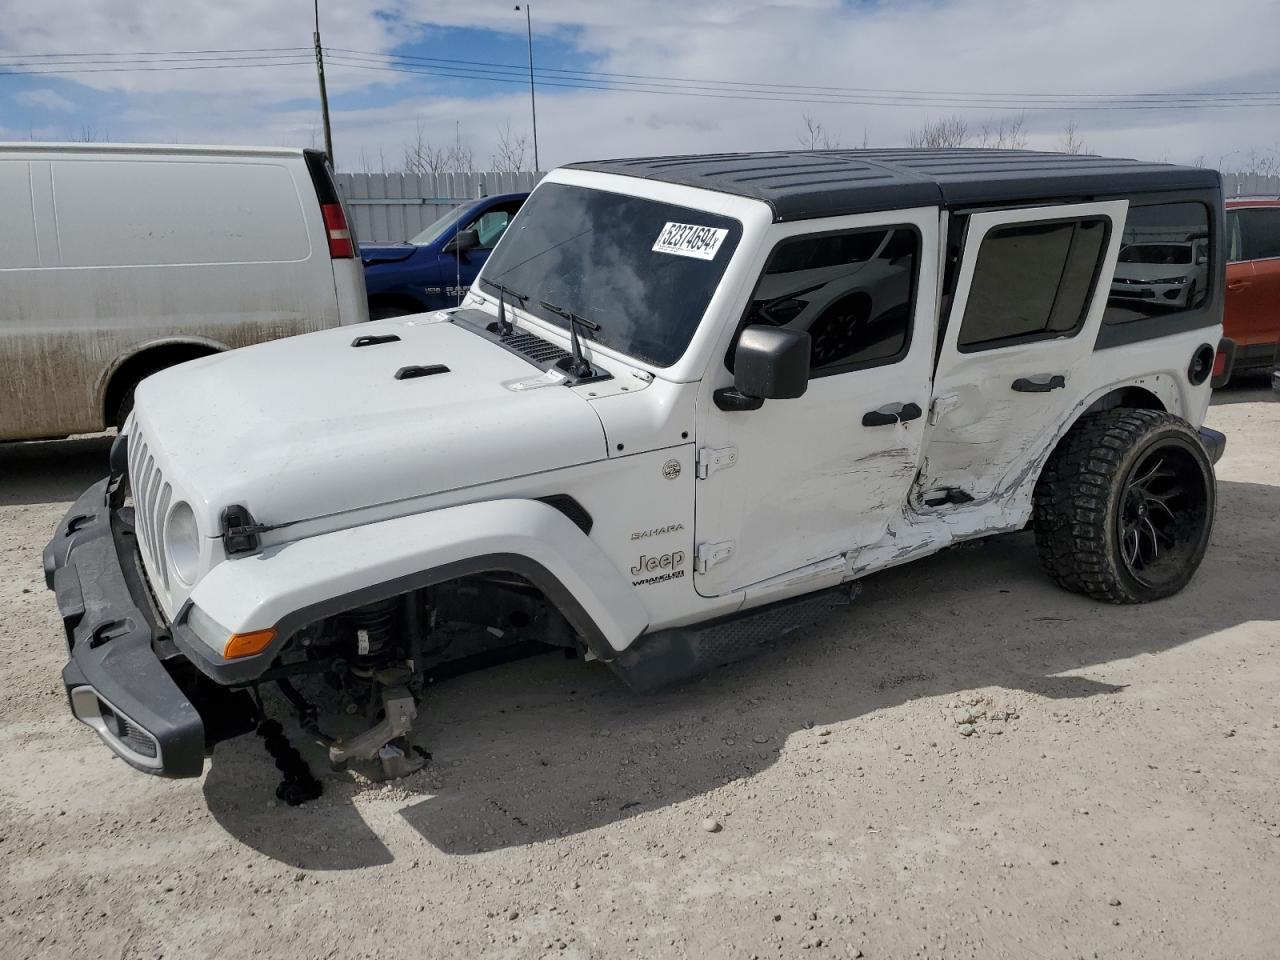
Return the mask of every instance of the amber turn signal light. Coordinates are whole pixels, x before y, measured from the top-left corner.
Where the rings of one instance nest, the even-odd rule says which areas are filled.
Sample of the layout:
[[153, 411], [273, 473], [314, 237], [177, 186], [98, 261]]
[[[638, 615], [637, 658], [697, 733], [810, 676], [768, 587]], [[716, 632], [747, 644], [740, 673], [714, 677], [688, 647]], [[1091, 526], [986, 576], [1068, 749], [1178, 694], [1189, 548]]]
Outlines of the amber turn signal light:
[[224, 650], [224, 657], [228, 659], [240, 658], [255, 655], [266, 649], [276, 637], [276, 629], [266, 629], [252, 632], [232, 634], [225, 645]]

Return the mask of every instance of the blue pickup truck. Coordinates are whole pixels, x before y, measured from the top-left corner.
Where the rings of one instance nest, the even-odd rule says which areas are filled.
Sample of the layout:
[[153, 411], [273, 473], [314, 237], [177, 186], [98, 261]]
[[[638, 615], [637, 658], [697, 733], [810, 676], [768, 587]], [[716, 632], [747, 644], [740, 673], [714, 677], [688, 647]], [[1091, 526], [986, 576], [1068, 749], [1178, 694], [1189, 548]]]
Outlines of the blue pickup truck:
[[383, 244], [361, 243], [360, 250], [365, 269], [365, 281], [371, 320], [456, 306], [528, 194], [514, 193], [478, 199], [450, 211], [409, 241]]

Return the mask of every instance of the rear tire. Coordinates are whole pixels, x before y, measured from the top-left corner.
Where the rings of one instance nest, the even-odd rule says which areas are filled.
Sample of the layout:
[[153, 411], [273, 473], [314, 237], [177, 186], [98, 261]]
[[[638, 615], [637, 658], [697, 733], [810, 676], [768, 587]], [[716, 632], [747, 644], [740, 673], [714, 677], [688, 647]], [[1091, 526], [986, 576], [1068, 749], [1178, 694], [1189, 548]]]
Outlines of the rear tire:
[[129, 386], [123, 395], [117, 407], [114, 417], [114, 425], [118, 431], [122, 431], [125, 423], [132, 411], [134, 405], [136, 388], [136, 383]]
[[1084, 417], [1061, 442], [1048, 461], [1035, 489], [1033, 518], [1038, 551], [1046, 571], [1062, 588], [1111, 603], [1142, 603], [1173, 595], [1189, 582], [1203, 558], [1211, 531], [1217, 491], [1212, 466], [1196, 431], [1180, 417], [1154, 410], [1118, 408]]

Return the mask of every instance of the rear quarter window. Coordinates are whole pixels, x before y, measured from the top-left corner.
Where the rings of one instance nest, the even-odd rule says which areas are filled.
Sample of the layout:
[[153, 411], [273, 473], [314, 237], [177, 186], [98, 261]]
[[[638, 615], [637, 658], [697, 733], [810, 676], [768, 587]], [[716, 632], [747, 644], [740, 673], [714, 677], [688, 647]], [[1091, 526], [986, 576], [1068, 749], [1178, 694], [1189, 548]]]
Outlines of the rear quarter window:
[[1121, 324], [1198, 309], [1205, 305], [1212, 287], [1209, 213], [1205, 205], [1196, 201], [1130, 206], [1104, 315], [1104, 324]]
[[62, 266], [67, 267], [284, 262], [306, 260], [312, 251], [300, 200], [291, 172], [283, 164], [138, 159], [125, 161], [54, 161], [52, 171]]

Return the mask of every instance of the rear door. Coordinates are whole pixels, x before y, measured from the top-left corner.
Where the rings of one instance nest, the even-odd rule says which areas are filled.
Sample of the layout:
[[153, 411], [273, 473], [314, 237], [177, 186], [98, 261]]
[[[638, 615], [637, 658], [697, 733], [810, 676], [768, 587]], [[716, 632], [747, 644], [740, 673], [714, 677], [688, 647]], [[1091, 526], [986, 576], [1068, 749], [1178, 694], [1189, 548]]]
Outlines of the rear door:
[[1241, 317], [1239, 342], [1255, 346], [1255, 358], [1269, 362], [1275, 358], [1275, 346], [1280, 337], [1280, 207], [1259, 206], [1242, 208], [1236, 211], [1243, 243], [1243, 255], [1252, 271], [1242, 287], [1231, 291], [1229, 275], [1229, 295], [1234, 294], [1234, 304]]
[[950, 310], [940, 349], [916, 506], [921, 509], [982, 503], [1019, 484], [1019, 471], [1043, 452], [1044, 444], [1081, 399], [1076, 381], [1092, 354], [1123, 232], [1127, 200], [970, 214]]

